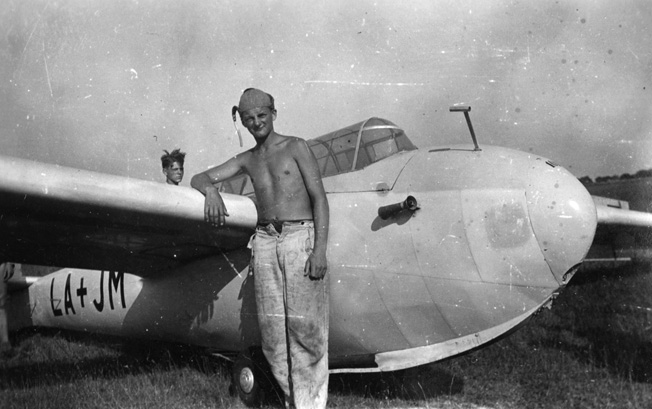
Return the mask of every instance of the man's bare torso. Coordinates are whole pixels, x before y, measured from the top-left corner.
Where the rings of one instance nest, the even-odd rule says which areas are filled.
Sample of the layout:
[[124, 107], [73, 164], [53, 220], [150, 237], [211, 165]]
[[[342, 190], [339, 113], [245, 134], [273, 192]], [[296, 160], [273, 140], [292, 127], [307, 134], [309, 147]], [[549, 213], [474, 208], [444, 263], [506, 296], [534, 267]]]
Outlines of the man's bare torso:
[[311, 201], [299, 167], [295, 158], [296, 145], [304, 142], [298, 138], [274, 134], [276, 138], [264, 147], [257, 147], [247, 152], [242, 158], [245, 172], [250, 176], [255, 189], [258, 208], [258, 217], [260, 221], [282, 220], [280, 221], [313, 219]]

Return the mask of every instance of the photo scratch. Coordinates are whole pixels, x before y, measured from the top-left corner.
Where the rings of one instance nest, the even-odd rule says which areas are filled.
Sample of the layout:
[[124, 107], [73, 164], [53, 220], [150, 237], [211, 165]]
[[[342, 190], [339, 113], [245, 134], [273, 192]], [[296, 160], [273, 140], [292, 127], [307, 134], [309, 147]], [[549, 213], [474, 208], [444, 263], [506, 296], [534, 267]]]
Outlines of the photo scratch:
[[42, 44], [43, 50], [43, 58], [46, 74], [46, 76], [50, 93], [50, 94], [53, 99], [53, 94], [50, 76], [48, 67], [47, 62], [47, 56], [45, 52], [45, 44], [43, 39], [43, 46]]
[[45, 5], [33, 27], [32, 31], [31, 31], [23, 49], [21, 55], [21, 60], [24, 55], [29, 45], [33, 35], [36, 29], [39, 25], [43, 15], [45, 11], [49, 5], [49, 0]]
[[304, 83], [309, 84], [324, 84], [347, 85], [356, 85], [379, 86], [422, 86], [426, 83], [414, 82], [416, 83], [400, 82], [368, 82], [350, 81], [328, 80], [310, 80], [308, 81], [304, 81]]
[[229, 265], [238, 276], [238, 277], [242, 278], [241, 274], [240, 274], [235, 266], [224, 252], [222, 252], [222, 255]]

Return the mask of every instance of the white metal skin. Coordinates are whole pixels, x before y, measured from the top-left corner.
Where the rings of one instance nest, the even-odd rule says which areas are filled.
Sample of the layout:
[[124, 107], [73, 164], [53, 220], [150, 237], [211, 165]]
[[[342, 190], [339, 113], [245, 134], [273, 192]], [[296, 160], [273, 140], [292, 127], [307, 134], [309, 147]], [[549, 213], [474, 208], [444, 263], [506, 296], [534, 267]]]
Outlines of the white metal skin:
[[0, 238], [0, 258], [30, 264], [128, 271], [140, 276], [159, 275], [171, 268], [207, 254], [215, 254], [217, 249], [228, 250], [245, 246], [257, 221], [256, 207], [248, 197], [224, 193], [224, 198], [233, 213], [224, 228], [217, 230], [204, 222], [203, 196], [193, 189], [47, 164], [16, 158], [0, 156], [0, 230], [3, 234]]
[[[503, 335], [526, 320], [565, 286], [576, 266], [583, 260], [592, 242], [597, 222], [596, 209], [589, 193], [572, 174], [538, 156], [504, 148], [484, 146], [480, 152], [461, 145], [402, 152], [360, 170], [324, 179], [331, 211], [328, 253], [331, 288], [330, 358], [331, 371], [387, 371], [411, 367], [455, 356]], [[259, 343], [252, 279], [248, 270], [249, 251], [242, 247], [190, 262], [164, 275], [145, 278], [123, 272], [64, 269], [40, 279], [23, 292], [12, 294], [10, 312], [12, 326], [38, 325], [189, 343], [224, 351], [238, 351]], [[417, 199], [418, 210], [404, 210], [384, 221], [378, 216], [379, 207], [403, 201], [409, 194]], [[249, 206], [229, 208], [230, 219], [251, 221]], [[188, 202], [203, 204], [203, 198], [176, 186], [168, 195], [189, 195]], [[195, 207], [189, 211], [196, 218], [199, 210]], [[168, 187], [157, 184], [154, 192]]]
[[638, 211], [627, 210], [600, 205], [596, 205], [599, 224], [611, 225], [630, 226], [645, 226], [652, 229], [652, 214]]
[[[24, 196], [49, 197], [68, 206], [82, 205], [86, 206], [91, 205], [99, 206], [108, 211], [112, 209], [149, 209], [161, 218], [167, 216], [194, 221], [204, 221], [202, 195], [193, 189], [95, 172], [36, 162], [18, 158], [0, 156], [0, 169], [2, 193], [14, 192]], [[239, 209], [229, 220], [231, 226], [251, 228], [256, 225], [256, 210], [250, 200], [237, 196], [230, 196], [231, 206]]]

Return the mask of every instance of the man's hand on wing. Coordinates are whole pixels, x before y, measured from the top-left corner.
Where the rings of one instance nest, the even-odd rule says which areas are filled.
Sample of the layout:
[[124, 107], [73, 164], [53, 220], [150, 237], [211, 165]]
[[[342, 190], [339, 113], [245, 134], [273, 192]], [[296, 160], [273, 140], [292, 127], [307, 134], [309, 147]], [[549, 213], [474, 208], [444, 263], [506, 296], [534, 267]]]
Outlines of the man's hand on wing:
[[225, 222], [225, 217], [229, 216], [223, 201], [217, 189], [211, 189], [207, 190], [205, 198], [205, 207], [204, 211], [205, 215], [205, 220], [215, 226], [224, 226]]

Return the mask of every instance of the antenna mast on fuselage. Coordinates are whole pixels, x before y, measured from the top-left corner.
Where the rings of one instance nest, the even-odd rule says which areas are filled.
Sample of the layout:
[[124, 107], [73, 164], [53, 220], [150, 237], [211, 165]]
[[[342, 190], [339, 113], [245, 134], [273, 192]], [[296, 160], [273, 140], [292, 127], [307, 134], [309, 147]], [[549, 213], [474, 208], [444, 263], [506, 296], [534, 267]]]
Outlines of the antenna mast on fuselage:
[[450, 106], [450, 112], [464, 112], [465, 117], [475, 147], [473, 151], [481, 151], [478, 145], [476, 138], [470, 118], [469, 113], [471, 110], [471, 106]]

